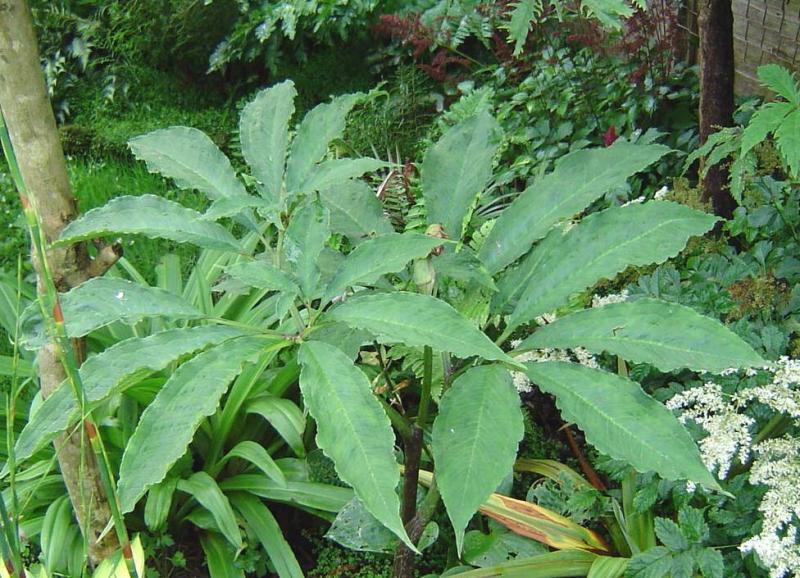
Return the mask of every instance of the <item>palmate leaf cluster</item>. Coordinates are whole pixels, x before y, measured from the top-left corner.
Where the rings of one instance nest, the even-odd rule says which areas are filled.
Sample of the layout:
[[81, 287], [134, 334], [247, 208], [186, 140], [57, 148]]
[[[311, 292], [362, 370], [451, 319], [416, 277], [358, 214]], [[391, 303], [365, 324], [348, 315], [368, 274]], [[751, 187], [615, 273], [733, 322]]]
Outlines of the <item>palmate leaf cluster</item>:
[[[667, 146], [621, 142], [605, 149], [584, 149], [563, 157], [549, 174], [533, 181], [501, 214], [477, 251], [469, 249], [473, 207], [492, 181], [500, 128], [488, 113], [480, 112], [448, 130], [426, 153], [420, 170], [429, 230], [445, 234], [395, 233], [362, 176], [385, 165], [374, 159], [329, 158], [328, 145], [343, 132], [346, 115], [360, 97], [347, 94], [315, 108], [291, 131], [295, 87], [288, 81], [261, 92], [242, 112], [240, 135], [253, 186], [246, 188], [225, 156], [200, 131], [176, 126], [133, 139], [131, 149], [150, 169], [209, 196], [214, 202], [204, 215], [157, 197], [122, 198], [87, 213], [66, 227], [58, 244], [105, 236], [140, 234], [203, 246], [199, 267], [209, 275], [191, 277], [185, 291], [172, 292], [113, 279], [92, 280], [64, 296], [64, 315], [73, 338], [109, 324], [108, 306], [120, 322], [132, 324], [145, 317], [171, 322], [149, 336], [134, 335], [89, 359], [82, 369], [91, 407], [99, 406], [163, 369], [169, 373], [143, 402], [146, 407], [125, 443], [118, 476], [122, 510], [131, 513], [146, 493], [145, 518], [156, 527], [166, 521], [175, 492], [192, 496], [197, 505], [186, 518], [204, 531], [202, 541], [214, 577], [230, 562], [224, 542], [238, 550], [250, 536], [264, 544], [280, 576], [296, 576], [299, 568], [262, 499], [289, 502], [321, 514], [339, 511], [353, 497], [398, 539], [415, 548], [400, 519], [397, 489], [401, 478], [392, 423], [355, 353], [376, 344], [436, 352], [448, 369], [437, 411], [419, 426], [429, 429], [434, 475], [461, 552], [467, 526], [478, 509], [496, 517], [509, 499], [493, 493], [512, 469], [523, 432], [523, 416], [510, 371], [522, 371], [543, 390], [554, 395], [565, 419], [576, 423], [599, 450], [640, 470], [718, 488], [688, 433], [670, 412], [627, 377], [567, 362], [521, 363], [515, 358], [532, 349], [585, 347], [668, 370], [679, 368], [707, 371], [765, 364], [753, 350], [723, 326], [688, 309], [656, 300], [635, 301], [569, 315], [537, 331], [511, 352], [500, 347], [515, 329], [536, 326], [536, 317], [564, 308], [572, 297], [629, 266], [660, 262], [678, 254], [689, 238], [709, 231], [717, 218], [665, 200], [613, 208], [577, 218], [601, 196], [670, 152]], [[78, 419], [76, 401], [62, 387], [33, 414], [17, 445], [18, 459], [26, 459]], [[302, 406], [316, 422], [316, 445], [333, 461], [338, 477], [353, 489], [312, 483], [305, 474], [305, 419]], [[479, 324], [461, 314], [437, 288], [453, 282], [489, 297], [490, 321]], [[239, 434], [246, 416], [260, 416], [273, 428], [292, 458], [276, 458], [260, 444]], [[581, 564], [609, 566], [609, 559], [577, 552]], [[202, 472], [185, 466], [189, 448], [204, 461]], [[82, 292], [107, 305], [82, 310]], [[231, 219], [242, 234], [236, 238], [219, 220]], [[546, 521], [555, 531], [562, 519], [554, 514]], [[299, 395], [288, 394], [299, 373]], [[424, 270], [431, 285], [415, 284]], [[565, 539], [562, 546], [590, 543]], [[190, 302], [192, 291], [207, 296]], [[223, 322], [236, 311], [235, 323]], [[80, 312], [80, 325], [69, 320]]]

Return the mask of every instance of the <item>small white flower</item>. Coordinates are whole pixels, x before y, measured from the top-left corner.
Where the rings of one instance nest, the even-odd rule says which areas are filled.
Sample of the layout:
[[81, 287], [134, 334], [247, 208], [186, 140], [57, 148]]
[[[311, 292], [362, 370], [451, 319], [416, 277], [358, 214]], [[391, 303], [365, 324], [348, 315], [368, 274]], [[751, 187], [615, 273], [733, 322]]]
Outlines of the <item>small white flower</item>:
[[121, 300], [125, 297], [125, 293], [123, 291], [119, 291], [116, 295], [117, 300]]
[[664, 200], [669, 193], [669, 188], [665, 185], [655, 192], [654, 196], [654, 200]]
[[602, 307], [610, 304], [623, 302], [627, 300], [629, 296], [629, 289], [625, 289], [617, 294], [611, 294], [603, 296], [594, 295], [592, 299], [592, 308]]
[[644, 202], [645, 201], [645, 197], [644, 196], [640, 196], [627, 202], [620, 206], [625, 207], [635, 204], [640, 204]]

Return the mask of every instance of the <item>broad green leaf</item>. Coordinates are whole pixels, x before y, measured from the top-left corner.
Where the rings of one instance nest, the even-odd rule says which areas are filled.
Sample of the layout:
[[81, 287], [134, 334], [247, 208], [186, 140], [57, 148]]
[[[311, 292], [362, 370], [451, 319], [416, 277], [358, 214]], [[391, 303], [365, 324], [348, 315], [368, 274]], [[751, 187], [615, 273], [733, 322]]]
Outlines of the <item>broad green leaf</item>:
[[325, 161], [315, 166], [308, 176], [295, 192], [306, 193], [327, 189], [341, 183], [346, 182], [390, 165], [388, 163], [376, 159], [364, 157], [366, 158], [351, 159], [345, 158]]
[[240, 214], [246, 209], [255, 208], [267, 211], [272, 209], [273, 205], [269, 204], [265, 199], [251, 195], [246, 196], [228, 197], [216, 199], [201, 217], [205, 221], [215, 221], [227, 217], [234, 217]]
[[511, 205], [502, 213], [482, 245], [479, 256], [490, 273], [496, 273], [526, 253], [534, 242], [545, 237], [556, 223], [572, 217], [610, 190], [624, 185], [629, 177], [651, 165], [671, 150], [664, 145], [641, 145], [619, 142], [610, 147], [580, 150], [569, 154], [558, 161], [553, 172], [538, 179], [517, 197]]
[[237, 493], [230, 497], [232, 503], [242, 516], [267, 553], [279, 578], [304, 578], [302, 571], [292, 551], [291, 547], [284, 537], [283, 533], [276, 519], [265, 505], [254, 496], [243, 493]]
[[214, 519], [218, 528], [234, 548], [240, 550], [243, 545], [241, 533], [237, 523], [235, 514], [228, 499], [222, 492], [214, 479], [204, 471], [197, 471], [187, 479], [178, 480], [177, 489], [194, 497], [204, 508], [210, 512]]
[[349, 488], [319, 483], [303, 481], [287, 481], [285, 488], [263, 474], [241, 474], [225, 480], [220, 483], [220, 488], [226, 492], [234, 491], [247, 492], [267, 500], [303, 506], [325, 512], [338, 512], [353, 496], [353, 491]]
[[184, 243], [191, 243], [203, 248], [237, 252], [243, 250], [237, 240], [222, 225], [204, 220], [201, 214], [169, 200], [153, 195], [116, 197], [102, 206], [89, 211], [67, 225], [55, 245], [65, 245], [84, 240], [124, 234], [138, 234], [153, 238], [162, 238]]
[[374, 338], [369, 332], [348, 326], [344, 323], [338, 322], [332, 322], [321, 326], [310, 335], [311, 340], [324, 342], [334, 346], [343, 351], [346, 355], [352, 359], [356, 358], [363, 343], [370, 343], [374, 342]]
[[131, 139], [128, 144], [133, 154], [137, 159], [145, 161], [150, 172], [156, 172], [165, 177], [173, 179], [178, 187], [186, 189], [196, 189], [204, 193], [213, 200], [223, 197], [233, 197], [246, 195], [246, 190], [239, 180], [229, 160], [205, 133], [193, 128], [177, 126], [159, 130]]
[[[201, 312], [179, 297], [162, 289], [147, 286], [117, 278], [102, 277], [90, 279], [60, 296], [60, 303], [65, 321], [67, 334], [73, 338], [82, 337], [97, 329], [118, 321], [131, 326], [147, 317], [162, 317], [174, 319], [195, 319], [203, 316]], [[35, 348], [45, 342], [45, 330], [37, 302], [23, 312], [22, 325], [26, 347]]]
[[305, 455], [305, 449], [302, 438], [305, 427], [305, 418], [302, 412], [292, 400], [267, 394], [256, 397], [249, 401], [245, 407], [245, 412], [260, 415], [270, 424], [287, 443], [297, 456], [301, 457]]
[[380, 403], [374, 396], [368, 379], [343, 352], [333, 346], [320, 342], [306, 342], [301, 345], [298, 358], [301, 365], [300, 386], [307, 409], [317, 424], [316, 443], [333, 462], [340, 479], [352, 486], [359, 499], [374, 516], [410, 547], [415, 549], [404, 529], [399, 513], [399, 500], [396, 489], [400, 479], [400, 471], [393, 452], [395, 440], [391, 425]]
[[354, 240], [375, 235], [393, 232], [391, 224], [384, 214], [382, 204], [370, 187], [361, 180], [352, 180], [319, 190], [321, 203], [330, 210], [330, 223], [332, 232], [342, 234]]
[[260, 183], [259, 192], [273, 204], [277, 204], [281, 198], [287, 147], [289, 135], [289, 124], [294, 111], [294, 100], [297, 94], [292, 80], [287, 80], [258, 93], [254, 100], [248, 103], [243, 110], [240, 119], [239, 132], [243, 155], [254, 176]]
[[781, 102], [771, 102], [763, 105], [754, 113], [747, 125], [742, 132], [740, 155], [743, 156], [749, 152], [758, 144], [765, 140], [768, 135], [773, 132], [779, 127], [786, 116], [793, 108], [790, 104]]
[[349, 549], [359, 551], [385, 553], [393, 551], [398, 543], [394, 534], [382, 524], [371, 514], [367, 510], [357, 497], [353, 497], [338, 513], [332, 525], [326, 533], [325, 537]]
[[154, 400], [143, 412], [138, 425], [129, 441], [121, 462], [118, 487], [122, 512], [132, 511], [140, 497], [150, 486], [161, 481], [174, 462], [184, 454], [203, 418], [213, 414], [229, 383], [241, 370], [242, 365], [268, 348], [279, 348], [285, 346], [286, 342], [260, 336], [248, 336], [229, 340], [216, 347], [198, 355], [178, 368], [164, 385]]
[[[143, 338], [132, 338], [118, 343], [100, 353], [89, 358], [80, 368], [80, 374], [89, 408], [120, 392], [152, 372], [163, 370], [171, 363], [184, 356], [241, 335], [239, 331], [228, 327], [203, 326], [191, 328], [169, 330]], [[15, 446], [16, 458], [20, 461], [24, 461], [80, 418], [80, 410], [70, 385], [63, 381], [59, 386], [38, 408], [31, 416], [20, 435]]]
[[463, 247], [457, 252], [447, 252], [435, 257], [432, 261], [437, 277], [446, 277], [466, 283], [474, 282], [492, 291], [498, 290], [494, 281], [478, 257], [467, 247]]
[[775, 132], [775, 136], [785, 164], [795, 176], [800, 175], [800, 109], [796, 109], [786, 117]]
[[432, 448], [436, 471], [436, 480], [455, 531], [458, 553], [462, 551], [465, 527], [482, 504], [512, 470], [519, 442], [523, 438], [524, 428], [519, 395], [507, 370], [495, 365], [474, 367], [460, 376], [441, 398], [438, 415], [433, 425]]
[[233, 458], [239, 458], [247, 461], [254, 465], [266, 475], [281, 485], [286, 485], [286, 479], [282, 471], [272, 458], [269, 453], [262, 445], [250, 440], [245, 440], [240, 442], [230, 450], [219, 463], [224, 463]]
[[441, 239], [415, 233], [390, 233], [364, 241], [347, 256], [337, 274], [326, 288], [324, 301], [327, 301], [340, 294], [347, 288], [356, 285], [369, 285], [374, 283], [383, 275], [403, 270], [409, 261], [426, 257], [433, 249], [442, 244]]
[[239, 262], [229, 267], [225, 270], [227, 275], [251, 287], [273, 291], [277, 291], [294, 294], [298, 294], [300, 289], [288, 275], [271, 264], [263, 260], [255, 260]]
[[542, 2], [535, 0], [519, 0], [512, 5], [511, 15], [510, 19], [505, 27], [508, 31], [509, 40], [513, 41], [514, 47], [513, 55], [517, 56], [521, 55], [529, 32], [534, 19], [541, 14]]
[[464, 541], [463, 559], [474, 566], [483, 567], [495, 566], [511, 559], [520, 558], [525, 558], [546, 553], [548, 548], [543, 544], [502, 528], [492, 528], [489, 534], [485, 534], [477, 529], [466, 533]]
[[542, 390], [553, 395], [565, 421], [573, 422], [585, 433], [587, 441], [612, 458], [627, 462], [640, 472], [654, 471], [662, 477], [671, 480], [689, 480], [717, 490], [720, 486], [704, 465], [698, 449], [691, 437], [675, 416], [660, 403], [645, 393], [638, 384], [621, 376], [575, 364], [560, 362], [526, 363], [526, 374]]
[[349, 94], [334, 98], [331, 102], [318, 105], [307, 114], [297, 128], [297, 132], [291, 146], [291, 150], [287, 165], [286, 186], [290, 193], [296, 191], [310, 174], [315, 164], [324, 157], [332, 140], [341, 136], [344, 130], [346, 117], [355, 104], [363, 97], [359, 94]]
[[639, 299], [576, 312], [539, 328], [518, 346], [517, 350], [584, 347], [593, 353], [609, 352], [636, 363], [648, 363], [665, 372], [686, 368], [717, 373], [729, 368], [760, 367], [767, 363], [746, 342], [715, 319], [703, 316], [688, 307], [653, 299]]
[[500, 128], [496, 120], [486, 110], [449, 129], [426, 153], [420, 169], [422, 187], [429, 224], [441, 224], [449, 238], [460, 241], [464, 222], [477, 196], [483, 192], [492, 176], [492, 161], [497, 148], [498, 135]]
[[776, 64], [768, 64], [759, 67], [757, 73], [761, 83], [777, 94], [781, 96], [791, 103], [796, 106], [800, 106], [800, 89], [795, 78], [791, 72], [785, 68]]
[[200, 536], [200, 542], [204, 555], [210, 578], [245, 578], [245, 574], [243, 570], [237, 566], [235, 558], [235, 552], [229, 547], [224, 539], [219, 534], [211, 532], [202, 532]]
[[519, 299], [508, 321], [509, 327], [515, 327], [545, 313], [550, 313], [567, 302], [571, 294], [582, 291], [604, 278], [612, 278], [629, 266], [638, 266], [661, 262], [679, 253], [690, 237], [703, 234], [712, 228], [718, 218], [676, 203], [665, 201], [654, 201], [605, 210], [591, 215], [570, 230], [555, 229], [541, 242], [501, 286], [503, 296], [519, 294]]
[[450, 352], [461, 358], [476, 356], [489, 360], [511, 361], [509, 357], [486, 336], [445, 302], [427, 295], [402, 292], [361, 295], [348, 299], [330, 312], [330, 317], [354, 327], [366, 330], [375, 335], [378, 340], [387, 343], [401, 343], [413, 346], [429, 346], [438, 351]]
[[316, 202], [307, 204], [295, 212], [287, 229], [284, 241], [284, 253], [286, 260], [292, 269], [305, 296], [309, 299], [314, 298], [321, 276], [318, 259], [330, 235], [330, 216], [327, 208]]
[[150, 488], [148, 492], [144, 513], [145, 524], [153, 532], [160, 531], [165, 529], [172, 503], [174, 494], [178, 483], [178, 478], [167, 478]]

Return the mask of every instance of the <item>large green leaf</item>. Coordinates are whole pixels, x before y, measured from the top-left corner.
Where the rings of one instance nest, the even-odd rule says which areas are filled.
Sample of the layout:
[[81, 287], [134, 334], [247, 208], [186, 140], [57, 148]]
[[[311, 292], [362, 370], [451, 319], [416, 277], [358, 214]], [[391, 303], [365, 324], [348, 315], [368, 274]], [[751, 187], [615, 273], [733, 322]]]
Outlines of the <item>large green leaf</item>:
[[196, 189], [204, 193], [213, 200], [223, 197], [232, 197], [246, 195], [245, 188], [237, 178], [234, 170], [229, 160], [205, 133], [193, 128], [177, 126], [159, 130], [131, 139], [129, 145], [135, 157], [146, 162], [149, 170], [173, 179], [178, 187], [188, 189]]
[[481, 247], [479, 256], [491, 273], [496, 273], [526, 253], [535, 241], [545, 237], [554, 224], [574, 216], [608, 191], [624, 184], [630, 176], [646, 168], [671, 150], [664, 145], [638, 145], [620, 142], [611, 147], [581, 150], [572, 153], [559, 160], [553, 172], [537, 180], [517, 197], [514, 201], [501, 215]]
[[465, 528], [476, 511], [512, 470], [519, 441], [523, 438], [524, 428], [519, 396], [508, 371], [496, 365], [474, 367], [457, 378], [441, 399], [438, 415], [433, 425], [432, 448], [436, 471], [436, 480], [455, 531], [458, 552], [462, 551]]
[[509, 327], [515, 327], [545, 313], [550, 313], [566, 303], [571, 294], [584, 290], [603, 278], [612, 278], [629, 266], [638, 266], [661, 262], [675, 255], [683, 248], [690, 237], [703, 234], [712, 228], [718, 218], [666, 200], [609, 209], [591, 215], [570, 230], [555, 229], [541, 242], [512, 274], [501, 283], [501, 295], [519, 295], [519, 299], [508, 321]]
[[267, 553], [279, 578], [304, 578], [302, 571], [277, 521], [267, 507], [254, 496], [244, 493], [235, 493], [231, 498], [231, 502], [240, 513]]
[[330, 216], [327, 208], [315, 201], [307, 204], [295, 212], [287, 229], [284, 241], [284, 254], [289, 265], [294, 273], [305, 296], [309, 299], [313, 298], [320, 281], [321, 275], [318, 259], [330, 235]]
[[[89, 408], [124, 390], [126, 386], [133, 384], [150, 373], [162, 370], [174, 361], [186, 355], [241, 335], [239, 331], [228, 327], [203, 326], [193, 328], [169, 330], [143, 338], [133, 338], [120, 342], [100, 353], [89, 358], [80, 368], [80, 374]], [[80, 411], [72, 390], [67, 382], [63, 382], [37, 409], [31, 416], [20, 435], [15, 446], [16, 458], [21, 461], [26, 459], [79, 419]]]
[[347, 288], [357, 284], [368, 285], [375, 283], [382, 275], [402, 271], [410, 260], [426, 257], [434, 248], [442, 244], [441, 239], [415, 233], [390, 233], [364, 241], [347, 256], [338, 273], [329, 284], [325, 292], [325, 300], [329, 300], [342, 292]]
[[128, 443], [120, 465], [119, 484], [119, 495], [123, 512], [130, 512], [144, 492], [152, 485], [162, 480], [173, 463], [184, 454], [203, 418], [214, 412], [228, 384], [241, 370], [242, 365], [270, 347], [283, 347], [286, 342], [260, 336], [247, 336], [227, 341], [216, 347], [198, 355], [178, 368], [160, 390], [155, 399], [142, 414], [137, 427]]
[[225, 270], [227, 275], [251, 287], [273, 291], [279, 291], [294, 294], [298, 294], [300, 289], [288, 275], [271, 264], [263, 260], [255, 260], [239, 262], [229, 267]]
[[347, 300], [331, 311], [330, 316], [351, 326], [368, 331], [376, 336], [379, 341], [417, 346], [429, 346], [438, 351], [450, 352], [461, 358], [477, 356], [490, 360], [510, 361], [509, 357], [486, 336], [445, 302], [427, 295], [403, 292], [360, 295]]
[[300, 386], [307, 409], [317, 423], [317, 444], [334, 463], [337, 474], [345, 482], [352, 486], [356, 494], [368, 510], [398, 537], [413, 548], [399, 515], [399, 500], [396, 489], [400, 479], [400, 471], [393, 452], [395, 440], [390, 422], [380, 403], [374, 396], [368, 379], [341, 350], [322, 342], [306, 342], [300, 347], [299, 358], [301, 365]]
[[[179, 297], [165, 290], [147, 286], [117, 278], [103, 277], [88, 280], [77, 287], [60, 296], [61, 309], [65, 320], [67, 335], [73, 338], [81, 337], [95, 330], [118, 321], [130, 325], [134, 324], [148, 317], [162, 317], [176, 319], [193, 319], [202, 317], [201, 312]], [[45, 330], [38, 304], [34, 303], [23, 312], [22, 325], [26, 347], [39, 347], [45, 340]]]
[[325, 161], [315, 166], [308, 176], [299, 187], [296, 192], [307, 193], [329, 188], [338, 184], [360, 177], [365, 174], [390, 165], [386, 162], [371, 158], [365, 157], [356, 159], [336, 159]]
[[583, 347], [594, 353], [609, 352], [636, 363], [648, 363], [665, 372], [683, 368], [717, 373], [729, 368], [764, 366], [766, 362], [742, 339], [716, 320], [703, 316], [686, 306], [653, 299], [639, 299], [581, 311], [555, 321], [538, 329], [518, 346], [518, 350], [549, 348], [570, 348]]
[[56, 244], [64, 245], [83, 240], [126, 234], [138, 234], [153, 238], [162, 238], [184, 243], [191, 243], [204, 248], [228, 251], [238, 251], [242, 250], [237, 240], [221, 225], [203, 219], [203, 215], [176, 203], [154, 195], [116, 197], [102, 206], [89, 211], [65, 227]]
[[228, 499], [222, 492], [214, 479], [204, 471], [198, 471], [186, 479], [178, 480], [177, 489], [191, 495], [207, 510], [211, 513], [217, 526], [232, 546], [238, 550], [243, 546], [242, 537], [237, 523], [235, 514]]
[[672, 480], [690, 480], [718, 490], [719, 485], [704, 465], [698, 449], [691, 437], [674, 415], [660, 403], [645, 393], [637, 383], [621, 376], [575, 364], [559, 362], [526, 363], [528, 377], [544, 391], [553, 394], [565, 420], [576, 424], [585, 433], [587, 441], [612, 458], [625, 461], [641, 472], [654, 471], [664, 478]]
[[489, 113], [483, 111], [451, 128], [427, 151], [420, 170], [422, 186], [429, 224], [441, 224], [451, 239], [460, 240], [465, 220], [477, 196], [484, 190], [492, 176], [492, 161], [497, 148], [499, 125]]
[[315, 164], [323, 158], [327, 151], [330, 143], [333, 139], [340, 137], [344, 130], [346, 117], [355, 104], [363, 97], [359, 94], [349, 94], [334, 98], [331, 102], [318, 105], [307, 114], [297, 128], [297, 133], [291, 145], [291, 151], [287, 165], [286, 185], [290, 193], [296, 191], [310, 174]]
[[280, 201], [289, 135], [289, 124], [294, 111], [294, 100], [297, 93], [290, 79], [258, 93], [254, 100], [247, 104], [243, 110], [240, 119], [239, 131], [243, 155], [254, 176], [260, 183], [258, 187], [260, 193], [274, 204]]
[[351, 180], [320, 190], [320, 201], [330, 210], [330, 222], [332, 232], [342, 234], [354, 240], [374, 235], [392, 232], [391, 224], [384, 214], [382, 204], [370, 187], [361, 180]]

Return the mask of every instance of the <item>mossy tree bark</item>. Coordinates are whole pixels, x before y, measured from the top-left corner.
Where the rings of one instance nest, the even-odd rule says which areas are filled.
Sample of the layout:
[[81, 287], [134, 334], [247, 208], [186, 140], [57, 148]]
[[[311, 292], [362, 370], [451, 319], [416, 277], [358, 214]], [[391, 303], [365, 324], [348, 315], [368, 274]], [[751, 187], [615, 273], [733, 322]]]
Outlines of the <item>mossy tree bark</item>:
[[[700, 142], [705, 143], [709, 136], [720, 128], [733, 125], [734, 99], [734, 56], [732, 0], [700, 0], [698, 23], [700, 42]], [[727, 168], [720, 163], [709, 169], [702, 183], [704, 201], [711, 201], [716, 214], [725, 218], [731, 218], [736, 205], [728, 186], [729, 176]]]
[[[57, 238], [64, 226], [78, 215], [77, 203], [69, 184], [65, 160], [51, 105], [48, 99], [29, 7], [25, 0], [0, 0], [0, 109], [5, 119], [27, 194], [35, 203], [40, 213], [41, 226], [48, 243]], [[90, 558], [96, 563], [118, 548], [115, 532], [108, 532], [102, 540], [97, 540], [112, 517], [103, 491], [99, 471], [90, 451], [88, 441], [78, 433], [61, 436], [56, 442], [59, 466], [82, 531], [89, 545]], [[47, 256], [56, 287], [61, 291], [65, 291], [94, 276], [102, 275], [118, 258], [118, 248], [100, 245], [93, 260], [85, 244], [67, 248], [49, 249]], [[41, 394], [46, 398], [65, 378], [65, 373], [51, 343], [39, 350], [38, 363]], [[83, 343], [76, 341], [76, 352], [80, 355]], [[34, 266], [39, 274], [40, 268], [34, 257]], [[39, 275], [39, 291], [44, 289]]]

